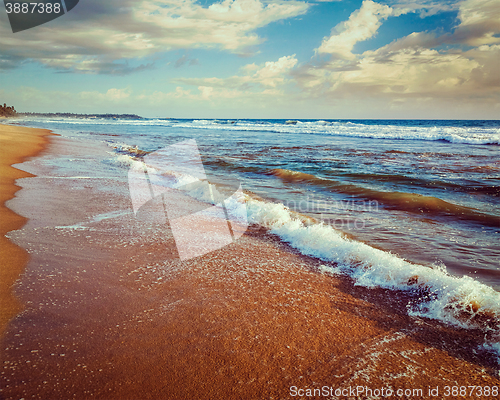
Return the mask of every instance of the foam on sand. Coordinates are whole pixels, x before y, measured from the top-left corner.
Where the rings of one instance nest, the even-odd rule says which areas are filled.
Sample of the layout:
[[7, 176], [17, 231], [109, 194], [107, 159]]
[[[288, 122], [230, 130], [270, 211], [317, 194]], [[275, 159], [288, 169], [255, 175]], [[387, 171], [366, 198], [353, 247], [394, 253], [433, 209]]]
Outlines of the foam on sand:
[[[293, 211], [280, 203], [267, 202], [237, 190], [226, 203], [228, 213], [237, 220], [245, 220], [245, 213], [249, 223], [263, 226], [302, 253], [326, 261], [321, 270], [326, 273], [346, 275], [354, 279], [356, 285], [372, 288], [376, 287], [407, 292], [410, 300], [406, 306], [409, 315], [434, 319], [455, 326], [468, 329], [481, 329], [496, 341], [500, 340], [500, 294], [492, 288], [467, 276], [458, 277], [448, 274], [444, 265], [434, 265], [430, 267], [413, 263], [389, 252], [380, 250], [358, 241], [349, 238], [329, 225]], [[198, 186], [187, 194], [200, 201], [209, 202], [217, 188], [212, 184]], [[177, 187], [190, 182], [192, 177], [182, 174], [167, 174], [169, 178], [162, 183], [166, 186]], [[488, 350], [496, 351], [495, 343], [487, 342]]]
[[364, 243], [347, 238], [333, 227], [320, 223], [305, 223], [284, 205], [264, 202], [248, 198], [249, 220], [264, 226], [283, 240], [303, 253], [333, 263], [324, 266], [324, 271], [346, 274], [355, 279], [357, 285], [368, 287], [379, 287], [407, 291], [420, 291], [426, 294], [420, 303], [409, 307], [410, 314], [433, 318], [462, 327], [478, 327], [475, 321], [477, 315], [486, 315], [495, 320], [495, 327], [500, 329], [500, 294], [493, 289], [469, 277], [455, 277], [447, 274], [445, 266], [436, 266], [432, 268], [412, 263], [391, 253], [374, 248]]
[[500, 294], [492, 288], [467, 276], [457, 277], [447, 274], [445, 265], [436, 265], [432, 268], [412, 263], [393, 254], [347, 238], [330, 226], [322, 223], [312, 223], [301, 218], [282, 204], [267, 203], [246, 196], [246, 202], [250, 221], [264, 226], [305, 255], [309, 255], [331, 263], [323, 265], [323, 272], [347, 275], [355, 280], [355, 284], [370, 288], [378, 287], [414, 293], [414, 299], [406, 307], [409, 315], [435, 319], [447, 324], [463, 328], [477, 328], [489, 333], [493, 339], [484, 343], [484, 349], [497, 353], [500, 361]]
[[[458, 277], [449, 275], [444, 265], [435, 265], [431, 268], [426, 266], [412, 263], [389, 252], [380, 250], [358, 241], [350, 239], [330, 226], [292, 211], [282, 204], [257, 200], [247, 194], [240, 194], [236, 201], [231, 202], [231, 212], [235, 215], [241, 214], [242, 203], [246, 204], [249, 222], [265, 227], [305, 255], [316, 257], [329, 263], [322, 266], [322, 271], [326, 273], [346, 275], [354, 279], [356, 285], [372, 288], [378, 287], [411, 293], [411, 300], [406, 307], [409, 315], [434, 319], [456, 327], [481, 329], [492, 336], [493, 341], [484, 343], [487, 349], [500, 355], [500, 349], [496, 341], [500, 340], [500, 294], [492, 288], [467, 276]], [[198, 193], [194, 193], [201, 200], [205, 195]]]
[[[228, 207], [233, 215], [242, 215], [245, 203], [248, 216], [248, 222], [265, 227], [305, 255], [313, 256], [329, 263], [323, 266], [323, 271], [335, 274], [345, 274], [356, 280], [357, 285], [371, 288], [378, 287], [415, 293], [417, 297], [413, 303], [406, 306], [410, 315], [436, 319], [446, 323], [465, 328], [478, 328], [490, 331], [500, 331], [500, 294], [492, 288], [467, 276], [458, 277], [449, 275], [444, 265], [435, 265], [431, 268], [426, 266], [412, 263], [389, 252], [380, 250], [358, 241], [350, 239], [331, 226], [290, 210], [282, 204], [258, 200], [247, 194], [238, 191], [233, 197]], [[208, 198], [207, 194], [199, 190], [190, 194], [202, 201]]]

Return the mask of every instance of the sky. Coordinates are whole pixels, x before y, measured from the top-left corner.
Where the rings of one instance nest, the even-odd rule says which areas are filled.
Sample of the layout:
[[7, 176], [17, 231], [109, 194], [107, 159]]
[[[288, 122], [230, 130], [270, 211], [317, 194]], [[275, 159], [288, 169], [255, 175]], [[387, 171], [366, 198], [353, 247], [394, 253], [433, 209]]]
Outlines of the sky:
[[500, 119], [500, 0], [310, 0], [198, 0], [81, 0], [72, 11], [48, 23], [13, 34], [4, 7], [0, 3], [0, 101], [24, 112], [131, 113], [146, 117], [195, 118], [378, 119]]

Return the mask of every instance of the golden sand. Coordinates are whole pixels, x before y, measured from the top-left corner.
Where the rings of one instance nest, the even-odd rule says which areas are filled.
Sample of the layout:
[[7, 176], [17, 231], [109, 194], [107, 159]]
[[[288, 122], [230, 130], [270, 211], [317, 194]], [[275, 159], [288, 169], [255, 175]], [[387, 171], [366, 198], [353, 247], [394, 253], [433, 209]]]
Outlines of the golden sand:
[[0, 167], [0, 305], [0, 335], [2, 334], [9, 320], [19, 312], [21, 307], [13, 295], [11, 289], [13, 284], [19, 276], [28, 260], [28, 256], [26, 252], [8, 240], [5, 236], [9, 231], [18, 229], [25, 224], [26, 218], [20, 216], [8, 208], [5, 204], [8, 200], [14, 197], [16, 192], [20, 188], [15, 183], [16, 179], [30, 176], [30, 174], [15, 168], [12, 164], [20, 163], [27, 159], [39, 153], [47, 142], [46, 136], [51, 134], [49, 130], [27, 128], [23, 127], [0, 124], [0, 146], [1, 150]]

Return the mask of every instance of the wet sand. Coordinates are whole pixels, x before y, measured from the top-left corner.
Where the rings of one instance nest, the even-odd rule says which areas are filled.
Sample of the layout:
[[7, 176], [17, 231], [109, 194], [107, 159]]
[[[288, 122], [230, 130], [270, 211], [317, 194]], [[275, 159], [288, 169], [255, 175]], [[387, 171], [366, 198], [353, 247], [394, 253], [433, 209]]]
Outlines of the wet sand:
[[5, 237], [5, 234], [12, 230], [18, 229], [25, 224], [26, 219], [10, 210], [5, 203], [14, 197], [19, 188], [15, 183], [16, 179], [30, 176], [30, 174], [15, 168], [12, 164], [20, 163], [27, 159], [36, 155], [43, 149], [47, 142], [47, 136], [51, 134], [49, 130], [36, 129], [0, 124], [0, 145], [2, 154], [0, 158], [0, 305], [0, 335], [2, 334], [9, 320], [19, 312], [22, 307], [13, 295], [11, 290], [12, 286], [23, 270], [28, 259], [27, 252], [15, 245]]
[[[316, 398], [298, 390], [329, 388], [328, 398], [378, 398], [362, 393], [351, 395], [354, 388], [394, 390], [394, 395], [385, 398], [465, 398], [458, 396], [445, 396], [447, 386], [500, 386], [497, 363], [494, 354], [479, 350], [484, 334], [478, 331], [450, 328], [431, 320], [407, 317], [404, 306], [408, 300], [405, 294], [357, 287], [349, 279], [321, 273], [321, 261], [300, 254], [259, 227], [253, 226], [236, 242], [224, 248], [188, 261], [179, 261], [172, 233], [155, 237], [147, 223], [138, 224], [130, 214], [93, 223], [89, 229], [68, 226], [86, 218], [75, 213], [95, 215], [130, 208], [129, 198], [93, 192], [91, 181], [57, 179], [47, 180], [51, 173], [48, 167], [40, 176], [23, 182], [23, 193], [16, 206], [27, 211], [36, 199], [37, 208], [30, 211], [34, 217], [18, 240], [30, 249], [31, 259], [16, 292], [26, 304], [25, 310], [12, 321], [0, 343], [3, 366], [0, 376], [0, 397], [7, 399], [32, 398], [49, 399], [265, 399]], [[64, 138], [56, 138], [50, 152], [63, 151]]]

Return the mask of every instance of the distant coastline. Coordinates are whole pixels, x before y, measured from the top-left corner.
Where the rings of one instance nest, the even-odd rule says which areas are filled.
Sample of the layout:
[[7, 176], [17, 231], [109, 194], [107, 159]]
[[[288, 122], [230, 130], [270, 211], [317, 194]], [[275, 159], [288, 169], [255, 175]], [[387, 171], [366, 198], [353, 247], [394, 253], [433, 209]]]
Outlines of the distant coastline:
[[66, 113], [42, 113], [24, 112], [20, 112], [15, 115], [21, 117], [30, 117], [65, 118], [95, 119], [118, 119], [141, 120], [145, 118], [135, 114], [88, 114]]

